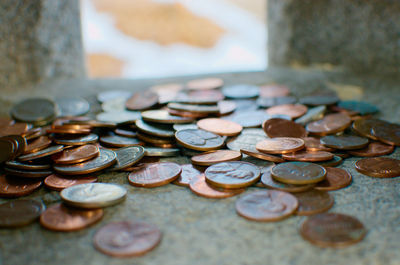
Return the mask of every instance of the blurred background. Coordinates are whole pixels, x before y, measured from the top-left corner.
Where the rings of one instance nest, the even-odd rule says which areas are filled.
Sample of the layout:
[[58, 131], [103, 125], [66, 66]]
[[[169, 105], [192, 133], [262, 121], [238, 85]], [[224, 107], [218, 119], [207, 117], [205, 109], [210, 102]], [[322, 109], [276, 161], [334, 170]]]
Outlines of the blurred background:
[[239, 71], [263, 71], [267, 66], [266, 44], [267, 40], [266, 21], [266, 0], [112, 0], [81, 0], [82, 9], [82, 26], [88, 73], [91, 78], [111, 77], [124, 78], [152, 78], [182, 75], [205, 74]]

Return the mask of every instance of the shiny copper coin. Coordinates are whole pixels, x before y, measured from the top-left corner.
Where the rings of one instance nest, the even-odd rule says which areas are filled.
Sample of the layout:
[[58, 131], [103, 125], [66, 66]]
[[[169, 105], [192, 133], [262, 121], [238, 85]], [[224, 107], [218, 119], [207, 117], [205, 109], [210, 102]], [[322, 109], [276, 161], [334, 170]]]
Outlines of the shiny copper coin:
[[387, 178], [400, 176], [400, 160], [392, 158], [384, 157], [375, 157], [373, 158], [365, 158], [357, 161], [355, 165], [356, 170], [365, 175], [372, 177], [383, 178]]
[[98, 230], [95, 235], [93, 240], [95, 248], [106, 255], [117, 257], [128, 257], [141, 256], [155, 248], [160, 243], [162, 236], [162, 234], [158, 227], [154, 225], [140, 221], [123, 221], [119, 222], [109, 223]]
[[52, 174], [45, 178], [44, 183], [46, 187], [52, 190], [59, 191], [60, 191], [71, 186], [80, 184], [97, 182], [97, 177], [93, 176], [76, 177], [72, 177], [62, 176], [56, 174]]
[[180, 176], [174, 181], [172, 183], [180, 186], [184, 186], [189, 187], [189, 185], [192, 179], [197, 176], [201, 174], [201, 171], [196, 168], [191, 164], [185, 164], [180, 166], [182, 170]]
[[380, 141], [387, 144], [393, 145], [400, 146], [400, 125], [396, 124], [388, 124], [384, 126], [383, 125], [375, 126], [372, 129], [372, 134]]
[[292, 153], [282, 154], [282, 158], [291, 161], [301, 161], [310, 162], [321, 161], [325, 161], [333, 159], [334, 155], [332, 153], [324, 151], [306, 151], [302, 150], [297, 152]]
[[325, 167], [334, 167], [339, 165], [343, 162], [343, 158], [337, 155], [334, 155], [333, 159], [331, 160], [326, 161], [314, 162], [312, 163]]
[[331, 136], [326, 136], [322, 137], [320, 141], [324, 145], [329, 147], [332, 148], [340, 150], [349, 150], [360, 149], [368, 145], [369, 142], [367, 138], [357, 136], [349, 135], [338, 135], [340, 136], [333, 135], [329, 135]]
[[45, 131], [49, 134], [53, 133], [56, 134], [76, 135], [80, 135], [89, 134], [91, 133], [91, 130], [89, 129], [78, 129], [80, 130], [74, 129], [59, 128], [57, 129], [48, 129]]
[[260, 97], [279, 97], [288, 96], [290, 93], [290, 89], [287, 87], [283, 85], [275, 84], [268, 84], [259, 87], [260, 95]]
[[23, 137], [19, 135], [10, 135], [8, 136], [0, 138], [3, 139], [9, 139], [15, 142], [16, 142], [17, 147], [15, 152], [14, 155], [16, 157], [17, 157], [23, 154], [26, 148], [27, 144], [26, 139]]
[[177, 110], [167, 108], [168, 113], [172, 115], [194, 119], [204, 118], [208, 116], [208, 114], [203, 113], [199, 113], [187, 111]]
[[0, 175], [0, 197], [5, 198], [12, 198], [24, 196], [31, 194], [33, 192], [41, 186], [42, 182], [40, 179], [32, 179], [20, 178], [12, 176], [10, 176]]
[[32, 141], [30, 141], [25, 149], [25, 154], [34, 153], [44, 149], [51, 145], [52, 141], [46, 136], [40, 136], [40, 137], [35, 139]]
[[130, 173], [128, 177], [129, 183], [134, 186], [151, 188], [165, 185], [173, 181], [178, 178], [181, 172], [181, 168], [178, 164], [174, 163], [166, 162], [158, 163], [148, 164], [141, 168]]
[[54, 145], [56, 146], [51, 146], [36, 152], [23, 155], [18, 158], [21, 161], [26, 161], [33, 160], [49, 156], [60, 152], [63, 151], [64, 147], [63, 145]]
[[238, 134], [242, 131], [243, 127], [240, 125], [234, 122], [226, 120], [215, 118], [208, 118], [206, 119], [202, 119], [197, 122], [197, 126], [201, 129], [220, 135], [227, 136], [234, 136]]
[[0, 228], [12, 228], [24, 226], [29, 224], [37, 220], [44, 209], [45, 208], [43, 204], [37, 201], [33, 200], [14, 200], [16, 201], [11, 201], [0, 205]]
[[271, 115], [275, 115], [280, 114], [286, 115], [292, 118], [293, 119], [297, 118], [303, 115], [307, 112], [308, 108], [306, 106], [299, 104], [285, 104], [283, 105], [274, 106], [272, 107], [267, 109], [266, 112]]
[[394, 151], [394, 147], [393, 145], [389, 145], [378, 142], [370, 142], [367, 147], [361, 149], [348, 151], [348, 153], [354, 156], [365, 157], [372, 157], [381, 156], [385, 155], [390, 154]]
[[1, 136], [14, 135], [21, 135], [25, 133], [29, 130], [30, 126], [26, 123], [14, 123], [9, 125], [1, 127], [0, 130], [0, 138]]
[[136, 110], [143, 110], [148, 109], [158, 104], [158, 95], [154, 92], [147, 90], [143, 91], [142, 91], [134, 93], [125, 103], [125, 105], [126, 109], [135, 111]]
[[162, 123], [170, 124], [181, 123], [189, 123], [193, 121], [193, 118], [182, 117], [168, 114], [168, 111], [164, 110], [148, 110], [150, 111], [145, 111], [141, 113], [142, 119], [149, 122]]
[[313, 163], [305, 162], [288, 162], [282, 163], [277, 165], [271, 169], [271, 173], [273, 178], [278, 181], [289, 184], [311, 184], [319, 182], [325, 179], [326, 171], [322, 166], [317, 165]]
[[335, 150], [334, 148], [327, 147], [325, 146], [321, 143], [319, 138], [311, 137], [306, 137], [302, 139], [305, 141], [305, 149], [308, 151], [322, 151], [331, 152]]
[[99, 152], [99, 148], [95, 145], [90, 144], [82, 146], [71, 149], [64, 150], [64, 151], [56, 154], [52, 156], [52, 160], [57, 164], [71, 164], [83, 162], [98, 156]]
[[307, 136], [307, 132], [302, 125], [299, 124], [292, 121], [286, 120], [284, 119], [274, 118], [265, 121], [262, 126], [265, 132], [270, 138], [279, 137], [290, 137], [303, 138]]
[[[267, 187], [271, 189], [273, 189], [287, 192], [291, 193], [302, 192], [312, 189], [315, 185], [313, 184], [297, 185], [282, 183], [277, 181], [272, 178], [271, 174], [271, 170], [270, 169], [268, 170], [264, 170], [262, 175], [261, 176], [261, 183]], [[272, 168], [272, 167], [273, 166], [269, 167]]]
[[270, 139], [266, 139], [256, 144], [256, 149], [261, 152], [272, 154], [281, 154], [294, 152], [300, 150], [304, 148], [304, 140], [300, 139], [301, 138], [283, 137], [278, 137]]
[[266, 222], [273, 221], [278, 221], [286, 218], [293, 214], [296, 210], [298, 206], [298, 202], [296, 198], [292, 195], [288, 193], [282, 191], [272, 190], [263, 190], [248, 194], [240, 198], [236, 202], [236, 212], [241, 216], [247, 219], [254, 221]]
[[102, 209], [85, 210], [74, 208], [67, 207], [62, 204], [55, 204], [50, 207], [43, 212], [40, 217], [40, 224], [45, 228], [51, 230], [65, 232], [74, 231], [82, 229], [91, 225], [97, 222], [102, 218], [104, 213]]
[[223, 86], [224, 82], [223, 79], [219, 78], [204, 78], [202, 79], [198, 79], [192, 80], [186, 83], [186, 88], [190, 90], [204, 90], [217, 89]]
[[299, 203], [298, 208], [296, 212], [296, 215], [306, 216], [324, 212], [329, 210], [334, 204], [334, 200], [332, 196], [328, 192], [317, 190], [310, 190], [305, 192], [297, 193], [294, 195], [297, 199]]
[[347, 215], [335, 213], [323, 213], [325, 214], [320, 214], [310, 217], [301, 225], [300, 233], [303, 238], [311, 243], [320, 247], [343, 247], [354, 244], [362, 240], [366, 234], [366, 230], [363, 224], [355, 218]]
[[354, 121], [352, 125], [352, 129], [362, 136], [366, 137], [370, 139], [377, 140], [377, 137], [373, 134], [372, 129], [376, 127], [382, 127], [387, 126], [388, 122], [382, 120], [376, 119], [359, 119], [355, 121]]
[[218, 150], [214, 151], [211, 151], [194, 156], [191, 158], [191, 162], [196, 165], [205, 166], [209, 166], [218, 163], [230, 161], [235, 161], [240, 160], [242, 156], [240, 152], [239, 151], [229, 150]]
[[326, 115], [323, 119], [316, 121], [307, 124], [306, 129], [310, 134], [325, 136], [323, 135], [334, 134], [343, 131], [351, 124], [351, 120], [349, 116], [341, 113], [338, 113], [334, 114], [330, 114]]
[[346, 187], [350, 185], [352, 181], [352, 177], [350, 173], [344, 169], [331, 167], [325, 167], [325, 168], [327, 172], [325, 180], [322, 181], [318, 183], [315, 187], [316, 190], [321, 190], [328, 191], [337, 190]]
[[199, 129], [184, 129], [176, 132], [175, 135], [177, 142], [181, 145], [189, 149], [201, 151], [208, 151], [218, 149], [222, 147], [224, 143], [224, 139], [220, 136], [211, 132]]
[[99, 140], [101, 144], [112, 147], [124, 147], [133, 146], [144, 145], [144, 143], [135, 138], [119, 136], [117, 135], [110, 135], [106, 136], [102, 136]]
[[233, 189], [238, 188], [243, 188], [252, 185], [258, 181], [260, 177], [260, 171], [258, 167], [250, 163], [239, 161], [232, 161], [230, 162], [224, 162], [212, 165], [206, 169], [205, 173], [206, 181], [210, 184], [216, 187], [223, 188]]
[[192, 192], [194, 192], [196, 195], [208, 198], [219, 199], [231, 197], [239, 194], [245, 191], [245, 189], [222, 189], [211, 186], [206, 182], [204, 174], [200, 174], [194, 177], [191, 179], [189, 186]]
[[241, 149], [240, 152], [242, 153], [259, 159], [268, 161], [278, 163], [285, 162], [285, 160], [278, 156], [270, 155], [271, 154], [262, 153], [257, 151], [253, 151], [244, 149]]

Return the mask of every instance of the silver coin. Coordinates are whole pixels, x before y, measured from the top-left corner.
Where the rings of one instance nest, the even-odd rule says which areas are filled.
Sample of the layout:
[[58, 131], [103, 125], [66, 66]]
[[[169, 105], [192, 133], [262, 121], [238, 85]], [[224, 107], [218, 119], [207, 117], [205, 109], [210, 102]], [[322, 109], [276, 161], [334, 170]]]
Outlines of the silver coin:
[[326, 111], [326, 106], [324, 105], [320, 106], [308, 109], [307, 113], [294, 121], [302, 125], [305, 125], [310, 122], [322, 119], [324, 114]]
[[140, 161], [140, 159], [144, 157], [145, 153], [144, 147], [140, 146], [131, 146], [133, 147], [129, 147], [121, 148], [120, 149], [113, 151], [115, 152], [117, 156], [117, 160], [115, 164], [110, 168], [110, 171], [115, 171], [124, 169], [129, 167], [135, 164]]
[[139, 119], [140, 119], [140, 112], [134, 111], [111, 111], [109, 112], [105, 112], [99, 113], [96, 117], [97, 120], [101, 122], [111, 123], [115, 123], [119, 124], [122, 123], [133, 122], [132, 123]]
[[58, 105], [59, 109], [60, 112], [58, 116], [62, 117], [71, 116], [80, 116], [85, 114], [89, 112], [90, 108], [90, 104], [84, 99], [80, 97], [59, 97], [55, 99], [56, 104]]
[[102, 103], [101, 107], [104, 112], [120, 111], [124, 111], [126, 110], [125, 106], [126, 98], [114, 98], [116, 99], [109, 100]]
[[135, 125], [136, 125], [138, 130], [148, 134], [153, 135], [160, 137], [169, 137], [173, 138], [175, 134], [175, 132], [173, 129], [171, 125], [165, 124], [155, 124], [144, 122], [144, 121], [140, 119], [136, 121]]
[[148, 110], [150, 111], [145, 111], [141, 113], [142, 117], [142, 119], [149, 122], [162, 123], [170, 124], [181, 123], [188, 123], [193, 122], [193, 118], [183, 117], [172, 115], [167, 112], [169, 111], [163, 110]]
[[164, 157], [168, 157], [179, 156], [180, 154], [180, 150], [176, 148], [165, 148], [149, 147], [145, 147], [145, 156], [149, 156]]
[[143, 145], [143, 143], [138, 140], [138, 139], [130, 137], [126, 137], [117, 135], [106, 135], [108, 136], [104, 136], [100, 137], [100, 142], [104, 145], [110, 146], [113, 147], [123, 147], [134, 146]]
[[178, 143], [183, 146], [190, 149], [200, 151], [209, 151], [218, 149], [223, 146], [224, 142], [224, 138], [220, 136], [210, 132], [204, 130], [198, 129], [186, 129], [184, 130], [180, 130], [175, 133], [175, 136]]
[[264, 121], [270, 119], [271, 115], [268, 114], [264, 111], [259, 110], [256, 110], [252, 111], [246, 111], [236, 112], [233, 114], [229, 116], [222, 118], [224, 119], [232, 121], [237, 123], [241, 125], [242, 127], [247, 128], [256, 127], [260, 127]]
[[8, 167], [9, 167], [17, 169], [28, 170], [33, 170], [33, 171], [50, 169], [52, 165], [48, 164], [36, 164], [22, 163], [18, 161], [9, 161], [4, 164]]
[[96, 143], [98, 139], [99, 138], [97, 134], [90, 134], [79, 137], [73, 138], [58, 138], [54, 139], [55, 144], [70, 145], [74, 146]]
[[46, 177], [52, 174], [53, 172], [50, 170], [39, 170], [41, 171], [25, 170], [21, 169], [9, 168], [5, 167], [4, 169], [6, 173], [7, 173], [13, 176], [23, 177], [30, 178], [41, 178]]
[[251, 151], [256, 152], [258, 152], [256, 148], [255, 147], [257, 143], [264, 140], [268, 138], [265, 133], [262, 129], [246, 129], [242, 131], [240, 135], [228, 141], [227, 144], [228, 149], [233, 150], [239, 151], [242, 149]]
[[168, 103], [167, 107], [170, 109], [180, 111], [186, 111], [196, 113], [219, 113], [219, 107], [216, 105], [198, 105], [190, 104], [172, 103]]
[[174, 130], [177, 131], [185, 129], [198, 129], [198, 128], [197, 124], [193, 123], [189, 124], [174, 124], [173, 127]]
[[245, 99], [254, 98], [259, 96], [259, 89], [257, 86], [244, 84], [237, 84], [239, 85], [234, 85], [225, 87], [222, 89], [222, 93], [223, 93], [225, 97], [235, 99]]
[[97, 95], [97, 100], [101, 103], [118, 98], [123, 98], [127, 99], [132, 96], [132, 92], [127, 91], [115, 90], [111, 90], [107, 91], [101, 92]]
[[30, 154], [23, 155], [18, 158], [21, 161], [25, 161], [34, 160], [40, 158], [41, 158], [55, 154], [59, 152], [63, 151], [64, 147], [63, 145], [54, 145], [56, 146], [51, 146], [34, 153], [28, 153]]
[[16, 120], [20, 121], [39, 125], [46, 124], [50, 122], [56, 118], [58, 110], [57, 105], [51, 100], [44, 98], [32, 98], [21, 101], [12, 107], [11, 111], [11, 116]]

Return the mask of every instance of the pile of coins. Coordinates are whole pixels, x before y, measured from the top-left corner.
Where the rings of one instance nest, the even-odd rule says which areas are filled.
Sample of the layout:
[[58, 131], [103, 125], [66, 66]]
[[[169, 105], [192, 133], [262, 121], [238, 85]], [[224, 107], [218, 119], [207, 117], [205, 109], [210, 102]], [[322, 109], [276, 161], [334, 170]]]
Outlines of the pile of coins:
[[[103, 111], [93, 118], [89, 115], [90, 105], [83, 98], [74, 98], [50, 100], [41, 98], [27, 99], [15, 105], [10, 112], [13, 119], [0, 119], [0, 162], [4, 164], [4, 173], [0, 177], [0, 196], [10, 198], [28, 195], [44, 185], [51, 190], [60, 191], [62, 202], [46, 209], [42, 204], [32, 200], [11, 201], [0, 206], [0, 227], [17, 227], [31, 223], [40, 217], [41, 226], [54, 231], [70, 231], [82, 229], [101, 220], [104, 208], [120, 203], [126, 197], [127, 191], [124, 187], [110, 183], [97, 183], [98, 177], [102, 172], [119, 171], [127, 172], [129, 184], [138, 187], [151, 188], [166, 185], [170, 183], [186, 187], [199, 196], [218, 199], [239, 195], [250, 187], [260, 188], [240, 197], [236, 202], [237, 215], [253, 221], [266, 222], [278, 221], [294, 215], [310, 216], [300, 228], [301, 236], [313, 244], [323, 247], [342, 247], [361, 241], [367, 232], [363, 224], [354, 217], [337, 213], [326, 213], [334, 204], [334, 197], [328, 192], [344, 188], [351, 184], [353, 178], [347, 170], [334, 167], [350, 156], [367, 157], [356, 161], [356, 170], [371, 177], [383, 178], [400, 176], [400, 160], [380, 156], [391, 154], [400, 143], [400, 125], [373, 118], [378, 109], [368, 103], [359, 101], [341, 101], [332, 91], [318, 91], [309, 96], [295, 98], [287, 87], [275, 84], [260, 86], [240, 84], [228, 86], [219, 78], [192, 80], [185, 84], [169, 84], [154, 86], [143, 92], [111, 91], [99, 93], [97, 97]], [[154, 225], [138, 220], [124, 220], [106, 225], [94, 235], [94, 247], [107, 255], [122, 257], [142, 255], [156, 247], [161, 240], [161, 231]], [[161, 162], [161, 157], [187, 156], [191, 163], [180, 165], [173, 162]]]

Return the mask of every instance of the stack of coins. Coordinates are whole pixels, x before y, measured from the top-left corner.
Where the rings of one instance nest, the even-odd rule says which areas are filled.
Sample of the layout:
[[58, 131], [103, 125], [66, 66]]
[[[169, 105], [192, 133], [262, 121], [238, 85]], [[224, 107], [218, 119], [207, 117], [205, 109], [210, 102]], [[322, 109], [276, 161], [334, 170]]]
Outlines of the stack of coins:
[[[70, 231], [84, 228], [100, 220], [103, 215], [102, 208], [119, 203], [125, 198], [127, 191], [119, 185], [95, 183], [103, 171], [126, 171], [129, 184], [137, 187], [152, 188], [170, 184], [184, 186], [198, 196], [219, 199], [240, 195], [250, 187], [257, 187], [262, 189], [242, 196], [236, 201], [237, 214], [249, 220], [263, 222], [278, 221], [295, 215], [309, 216], [300, 229], [300, 234], [308, 241], [321, 247], [340, 247], [359, 242], [365, 235], [365, 229], [361, 222], [352, 217], [335, 213], [325, 213], [334, 205], [334, 195], [328, 192], [341, 189], [351, 184], [353, 178], [347, 170], [335, 167], [350, 156], [365, 157], [356, 163], [356, 169], [363, 174], [380, 178], [400, 176], [400, 160], [380, 156], [391, 154], [400, 143], [400, 125], [373, 118], [378, 108], [365, 102], [342, 101], [331, 91], [321, 91], [299, 98], [291, 95], [288, 87], [273, 84], [261, 86], [242, 84], [225, 86], [223, 80], [216, 78], [191, 80], [186, 84], [168, 84], [154, 86], [143, 92], [109, 91], [99, 93], [97, 97], [103, 111], [94, 118], [85, 115], [89, 110], [87, 102], [80, 98], [67, 100], [29, 99], [17, 104], [11, 111], [12, 119], [0, 119], [0, 162], [4, 164], [5, 173], [0, 178], [0, 197], [19, 197], [34, 192], [43, 182], [48, 189], [60, 191], [63, 203], [50, 206], [39, 218], [45, 228], [58, 231]], [[108, 224], [99, 230], [94, 239], [95, 248], [108, 255], [120, 257], [141, 255], [151, 250], [160, 242], [161, 232], [153, 225], [131, 220]], [[121, 246], [112, 246], [111, 236], [118, 237], [119, 233], [138, 234], [138, 239]], [[180, 165], [170, 161], [164, 162], [162, 157], [173, 157], [186, 156], [191, 163]], [[16, 221], [17, 225], [31, 223], [44, 208], [36, 206], [26, 222]], [[12, 209], [5, 204], [0, 206], [11, 216]], [[19, 207], [35, 207], [33, 201]], [[332, 232], [341, 233], [341, 237], [332, 237]], [[335, 221], [334, 231], [329, 227]], [[143, 234], [140, 230], [151, 231]]]

